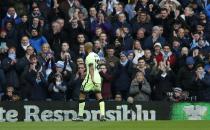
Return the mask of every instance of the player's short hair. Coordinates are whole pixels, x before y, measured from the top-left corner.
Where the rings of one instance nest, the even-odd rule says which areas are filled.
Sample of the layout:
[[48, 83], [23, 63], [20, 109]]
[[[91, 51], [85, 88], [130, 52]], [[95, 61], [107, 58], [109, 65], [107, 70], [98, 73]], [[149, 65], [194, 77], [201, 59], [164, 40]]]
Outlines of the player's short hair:
[[92, 42], [86, 42], [85, 45], [85, 49], [93, 49], [93, 45]]

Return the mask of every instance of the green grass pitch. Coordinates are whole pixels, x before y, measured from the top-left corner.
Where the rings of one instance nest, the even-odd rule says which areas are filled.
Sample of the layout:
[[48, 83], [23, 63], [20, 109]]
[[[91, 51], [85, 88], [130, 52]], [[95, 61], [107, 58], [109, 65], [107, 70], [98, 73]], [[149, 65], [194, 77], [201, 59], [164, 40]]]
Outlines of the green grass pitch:
[[28, 122], [4, 123], [0, 123], [0, 130], [210, 130], [210, 121], [131, 121], [121, 121], [115, 122], [111, 121], [105, 122], [71, 122], [65, 121], [67, 122]]

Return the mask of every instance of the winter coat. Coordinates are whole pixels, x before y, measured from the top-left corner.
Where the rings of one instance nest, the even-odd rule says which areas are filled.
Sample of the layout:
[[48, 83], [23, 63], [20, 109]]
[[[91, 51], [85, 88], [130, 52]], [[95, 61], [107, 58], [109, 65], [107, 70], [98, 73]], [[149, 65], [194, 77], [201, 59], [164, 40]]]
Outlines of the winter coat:
[[133, 97], [134, 99], [134, 101], [149, 101], [150, 99], [151, 89], [150, 84], [146, 81], [148, 80], [145, 80], [141, 83], [140, 83], [135, 79], [133, 80], [132, 80], [129, 92], [129, 95]]

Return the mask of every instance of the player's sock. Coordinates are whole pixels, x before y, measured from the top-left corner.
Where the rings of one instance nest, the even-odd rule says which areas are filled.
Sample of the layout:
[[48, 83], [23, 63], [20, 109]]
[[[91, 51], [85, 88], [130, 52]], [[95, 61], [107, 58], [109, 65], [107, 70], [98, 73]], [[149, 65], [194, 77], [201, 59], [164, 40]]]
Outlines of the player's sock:
[[85, 104], [85, 100], [79, 100], [79, 111], [78, 115], [79, 117], [83, 117], [84, 110]]
[[101, 116], [105, 116], [105, 103], [103, 99], [100, 99], [99, 102], [100, 112]]

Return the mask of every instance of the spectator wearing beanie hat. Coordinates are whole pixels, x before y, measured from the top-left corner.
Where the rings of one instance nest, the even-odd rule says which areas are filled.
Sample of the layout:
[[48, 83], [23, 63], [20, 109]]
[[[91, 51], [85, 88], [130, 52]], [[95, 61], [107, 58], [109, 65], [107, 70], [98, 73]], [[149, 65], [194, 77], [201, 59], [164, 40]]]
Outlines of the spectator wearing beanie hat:
[[193, 89], [193, 79], [194, 75], [193, 77], [195, 71], [194, 68], [195, 68], [194, 66], [195, 62], [193, 57], [190, 56], [186, 58], [186, 65], [179, 69], [177, 77], [177, 85], [182, 86], [182, 89], [185, 91], [189, 91], [191, 93]]
[[127, 57], [127, 53], [123, 51], [123, 52], [120, 53], [120, 63], [116, 66], [114, 76], [114, 86], [115, 92], [120, 92], [122, 95], [123, 100], [127, 100], [127, 98], [130, 86], [132, 73], [132, 66], [133, 66], [131, 61], [129, 61]]

